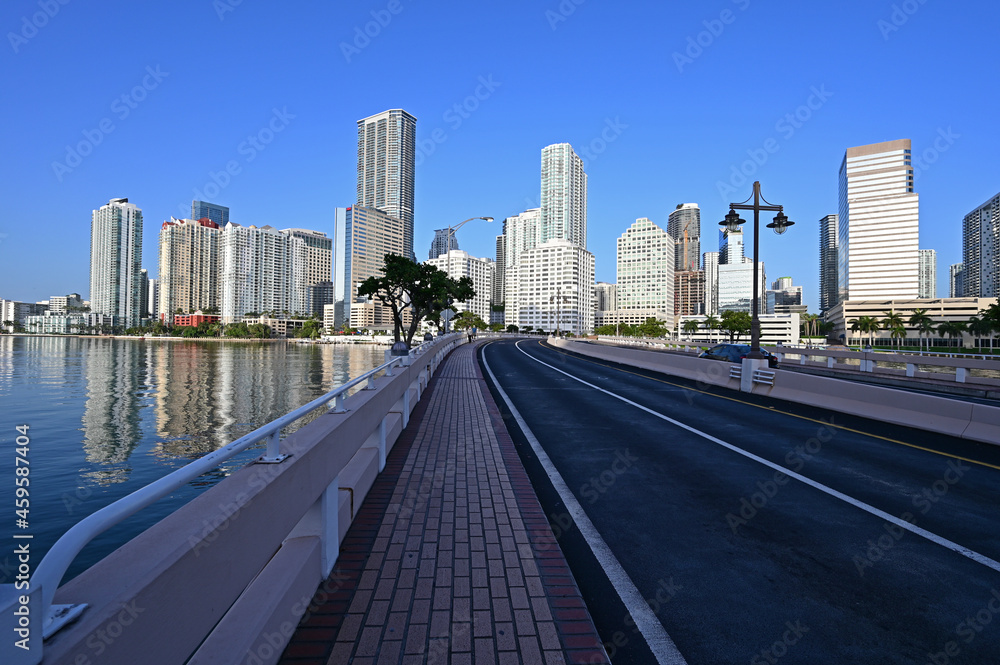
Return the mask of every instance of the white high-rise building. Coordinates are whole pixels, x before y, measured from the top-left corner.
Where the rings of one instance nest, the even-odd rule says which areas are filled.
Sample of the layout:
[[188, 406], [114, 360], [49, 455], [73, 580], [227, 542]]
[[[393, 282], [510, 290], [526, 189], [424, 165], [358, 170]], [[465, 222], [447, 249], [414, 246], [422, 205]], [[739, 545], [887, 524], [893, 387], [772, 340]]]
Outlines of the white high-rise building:
[[139, 326], [142, 307], [140, 300], [141, 284], [142, 231], [143, 227], [142, 211], [126, 198], [111, 199], [109, 203], [92, 212], [91, 255], [90, 267], [91, 309], [93, 313], [115, 317], [115, 325], [127, 328]]
[[435, 230], [435, 236], [432, 241], [428, 256], [429, 259], [434, 259], [452, 250], [460, 250], [458, 243], [457, 236], [453, 229], [447, 228]]
[[823, 217], [820, 221], [820, 247], [819, 251], [820, 267], [820, 310], [823, 314], [838, 303], [838, 282], [837, 275], [838, 253], [838, 215], [832, 214]]
[[222, 292], [221, 297], [222, 321], [226, 323], [240, 322], [246, 313], [301, 314], [309, 312], [307, 285], [308, 252], [305, 240], [281, 232], [268, 225], [259, 228], [255, 226], [244, 227], [231, 222], [222, 230], [221, 247]]
[[458, 280], [464, 277], [468, 277], [472, 280], [475, 295], [471, 301], [459, 303], [453, 303], [452, 308], [455, 312], [469, 311], [478, 316], [486, 323], [490, 324], [493, 284], [495, 277], [496, 264], [488, 258], [476, 258], [461, 250], [453, 250], [436, 258], [429, 259], [425, 262], [445, 272], [453, 279]]
[[745, 258], [744, 245], [744, 236], [742, 230], [732, 231], [725, 229], [719, 231], [719, 265], [730, 265], [743, 263]]
[[720, 252], [705, 252], [703, 256], [703, 269], [705, 276], [705, 312], [708, 316], [717, 314], [719, 310], [718, 292], [719, 276], [718, 275]]
[[541, 227], [538, 242], [543, 243], [551, 239], [565, 239], [583, 248], [587, 248], [587, 179], [582, 159], [576, 154], [568, 143], [549, 145], [542, 150], [541, 181]]
[[919, 290], [919, 196], [915, 193], [910, 140], [904, 139], [847, 149], [840, 170], [840, 206], [838, 218], [838, 295], [841, 302], [848, 300], [884, 300], [917, 298]]
[[357, 121], [358, 137], [357, 170], [357, 206], [377, 209], [403, 222], [404, 256], [415, 260], [413, 249], [414, 207], [414, 183], [416, 148], [415, 130], [416, 118], [402, 109], [391, 109]]
[[504, 325], [519, 325], [519, 265], [521, 257], [526, 250], [531, 249], [539, 244], [541, 217], [541, 208], [534, 208], [517, 215], [506, 218], [503, 223], [504, 293]]
[[964, 267], [962, 263], [949, 265], [949, 298], [964, 297], [964, 292], [963, 287]]
[[594, 255], [583, 248], [567, 240], [552, 239], [522, 253], [518, 266], [518, 327], [522, 329], [526, 326], [551, 332], [557, 330], [580, 336], [592, 333], [594, 324]]
[[189, 314], [196, 311], [213, 310], [218, 311], [221, 307], [222, 283], [221, 272], [221, 245], [222, 231], [218, 224], [205, 218], [199, 221], [191, 219], [178, 219], [171, 217], [170, 221], [162, 222], [159, 238], [159, 292], [158, 306], [153, 315], [168, 325], [173, 323], [173, 317], [178, 314]]
[[932, 249], [924, 249], [918, 250], [919, 268], [919, 285], [918, 298], [936, 298], [936, 270], [937, 262], [936, 251]]
[[598, 311], [613, 311], [618, 309], [617, 285], [598, 281], [595, 285], [595, 309]]
[[299, 238], [305, 242], [307, 250], [306, 281], [309, 286], [331, 281], [332, 271], [332, 250], [333, 240], [324, 233], [314, 230], [294, 228], [280, 230], [284, 234]]
[[148, 311], [153, 319], [158, 318], [160, 295], [160, 280], [156, 279], [148, 279], [147, 302]]
[[618, 310], [623, 314], [632, 313], [638, 318], [655, 318], [664, 322], [668, 329], [673, 329], [675, 309], [674, 304], [674, 275], [675, 243], [668, 233], [647, 218], [639, 218], [617, 239], [617, 274]]

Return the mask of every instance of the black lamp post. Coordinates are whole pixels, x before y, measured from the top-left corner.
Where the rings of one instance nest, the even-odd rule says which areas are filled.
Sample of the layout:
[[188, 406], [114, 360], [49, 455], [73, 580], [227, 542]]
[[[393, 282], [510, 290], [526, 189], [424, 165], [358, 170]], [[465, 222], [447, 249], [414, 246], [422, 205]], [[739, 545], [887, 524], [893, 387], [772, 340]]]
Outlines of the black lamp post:
[[[770, 204], [760, 194], [760, 181], [755, 181], [753, 185], [753, 195], [742, 203], [731, 203], [729, 212], [719, 224], [731, 232], [738, 232], [745, 220], [740, 218], [736, 210], [752, 210], [754, 214], [753, 267], [753, 288], [751, 334], [751, 348], [748, 358], [761, 360], [764, 356], [760, 352], [759, 285], [758, 251], [759, 247], [759, 211], [774, 211], [778, 213], [767, 227], [773, 229], [776, 234], [783, 234], [794, 222], [790, 221], [783, 213], [783, 206]], [[753, 204], [747, 203], [752, 199]]]

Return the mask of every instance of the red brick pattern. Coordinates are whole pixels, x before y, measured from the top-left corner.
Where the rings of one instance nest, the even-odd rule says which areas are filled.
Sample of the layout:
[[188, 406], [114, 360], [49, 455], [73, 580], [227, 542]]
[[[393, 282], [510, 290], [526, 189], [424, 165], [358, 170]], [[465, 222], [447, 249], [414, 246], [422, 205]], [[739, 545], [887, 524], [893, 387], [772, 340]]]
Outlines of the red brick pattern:
[[446, 359], [421, 400], [347, 533], [334, 571], [319, 590], [280, 662], [289, 665], [358, 664], [517, 664], [608, 663], [592, 621], [481, 374], [471, 345], [462, 345]]

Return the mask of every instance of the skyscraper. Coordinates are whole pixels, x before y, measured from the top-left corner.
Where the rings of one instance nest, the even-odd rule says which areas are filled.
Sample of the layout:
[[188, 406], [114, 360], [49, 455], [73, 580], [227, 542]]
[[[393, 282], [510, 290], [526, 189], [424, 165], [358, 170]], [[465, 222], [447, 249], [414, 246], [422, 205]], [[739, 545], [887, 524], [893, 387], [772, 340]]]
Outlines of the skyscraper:
[[595, 285], [595, 309], [599, 311], [613, 311], [618, 309], [617, 285], [604, 282], [597, 282]]
[[451, 228], [435, 230], [435, 236], [432, 242], [428, 255], [428, 259], [434, 259], [452, 250], [459, 250], [457, 236]]
[[114, 324], [128, 328], [138, 326], [141, 312], [140, 293], [142, 242], [142, 211], [126, 198], [111, 199], [109, 203], [92, 212], [90, 279], [91, 291], [90, 299], [92, 313], [117, 317]]
[[393, 330], [392, 312], [377, 301], [357, 297], [357, 290], [361, 282], [369, 277], [381, 275], [385, 254], [394, 254], [411, 258], [405, 251], [404, 238], [405, 222], [376, 209], [355, 206], [347, 208], [338, 208], [335, 215], [334, 250], [334, 283], [335, 327], [339, 328], [346, 324], [356, 328]]
[[404, 257], [413, 258], [415, 145], [415, 118], [402, 109], [391, 109], [358, 121], [357, 195], [356, 206], [377, 209], [403, 222]]
[[698, 271], [701, 256], [700, 241], [700, 210], [698, 204], [694, 203], [677, 204], [676, 209], [669, 214], [667, 232], [675, 240], [675, 271]]
[[519, 305], [520, 282], [519, 271], [521, 259], [525, 251], [533, 248], [539, 244], [541, 213], [541, 208], [535, 208], [505, 219], [503, 225], [504, 246], [503, 250], [504, 266], [504, 324], [520, 326]]
[[719, 309], [718, 293], [719, 279], [719, 252], [705, 252], [703, 256], [703, 269], [705, 277], [705, 314], [710, 316], [718, 313]]
[[542, 151], [541, 176], [541, 220], [539, 243], [543, 243], [551, 239], [563, 239], [585, 249], [587, 245], [587, 176], [584, 170], [583, 162], [568, 143], [548, 145]]
[[[505, 243], [503, 235], [497, 235], [496, 240], [495, 273], [493, 285], [492, 306], [502, 306], [505, 301], [505, 284], [506, 274]], [[504, 313], [502, 309], [491, 311], [490, 323], [504, 323]]]
[[191, 219], [198, 220], [206, 218], [221, 227], [229, 223], [230, 211], [228, 207], [207, 202], [194, 200], [191, 207]]
[[[718, 311], [729, 311], [752, 312], [753, 288], [753, 262], [719, 265]], [[758, 314], [766, 313], [765, 274], [763, 261], [758, 263]]]
[[140, 269], [140, 294], [139, 298], [140, 312], [140, 318], [149, 318], [151, 314], [148, 308], [149, 292], [149, 284], [148, 271], [145, 269]]
[[918, 298], [936, 298], [936, 251], [932, 249], [922, 249], [918, 251], [919, 267], [919, 285]]
[[669, 330], [674, 328], [674, 275], [675, 243], [668, 233], [646, 218], [638, 218], [617, 241], [617, 277], [618, 309], [622, 311], [648, 312], [648, 316], [664, 320]]
[[745, 258], [744, 249], [744, 238], [742, 230], [737, 231], [719, 230], [719, 265], [733, 265], [743, 263]]
[[949, 268], [949, 298], [964, 297], [963, 280], [964, 271], [962, 262], [957, 264], [952, 264]]
[[911, 159], [911, 141], [904, 139], [852, 148], [846, 151], [839, 173], [840, 207], [838, 218], [838, 300], [909, 299], [918, 297], [919, 196], [913, 190], [914, 177]]
[[819, 251], [820, 281], [820, 310], [822, 315], [838, 303], [838, 282], [837, 275], [838, 253], [838, 215], [832, 214], [821, 218], [819, 235], [820, 243]]
[[247, 313], [273, 312], [277, 315], [287, 312], [291, 314], [309, 312], [309, 306], [306, 280], [308, 259], [306, 243], [301, 239], [281, 232], [268, 225], [259, 228], [255, 226], [244, 227], [230, 222], [222, 231], [220, 245], [222, 281], [221, 306], [223, 323], [239, 322]]
[[221, 307], [222, 282], [221, 265], [221, 243], [222, 231], [217, 223], [212, 221], [180, 220], [172, 217], [170, 221], [163, 222], [159, 237], [159, 268], [160, 282], [159, 309], [153, 315], [167, 324], [172, 324], [174, 315], [207, 310], [218, 311]]
[[964, 216], [963, 226], [962, 295], [966, 297], [986, 297], [991, 298], [1000, 296], [1000, 193]]

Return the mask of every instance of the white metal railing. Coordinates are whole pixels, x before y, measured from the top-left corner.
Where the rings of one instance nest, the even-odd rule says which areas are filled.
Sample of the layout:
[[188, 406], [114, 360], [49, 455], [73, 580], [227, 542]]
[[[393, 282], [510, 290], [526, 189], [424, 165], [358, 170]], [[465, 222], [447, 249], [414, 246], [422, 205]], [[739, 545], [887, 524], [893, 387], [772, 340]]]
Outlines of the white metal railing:
[[66, 571], [83, 548], [103, 532], [255, 444], [266, 439], [267, 445], [264, 455], [257, 459], [256, 463], [279, 463], [288, 456], [279, 454], [280, 434], [284, 428], [326, 405], [333, 413], [344, 412], [344, 397], [348, 391], [364, 383], [364, 390], [374, 389], [374, 377], [381, 372], [393, 377], [393, 368], [407, 366], [430, 345], [422, 344], [411, 349], [409, 356], [398, 356], [291, 412], [257, 429], [99, 510], [80, 521], [59, 538], [39, 564], [30, 580], [30, 588], [41, 588], [43, 627], [43, 637], [47, 638], [80, 615], [87, 608], [86, 604], [68, 605], [53, 605], [53, 598]]

